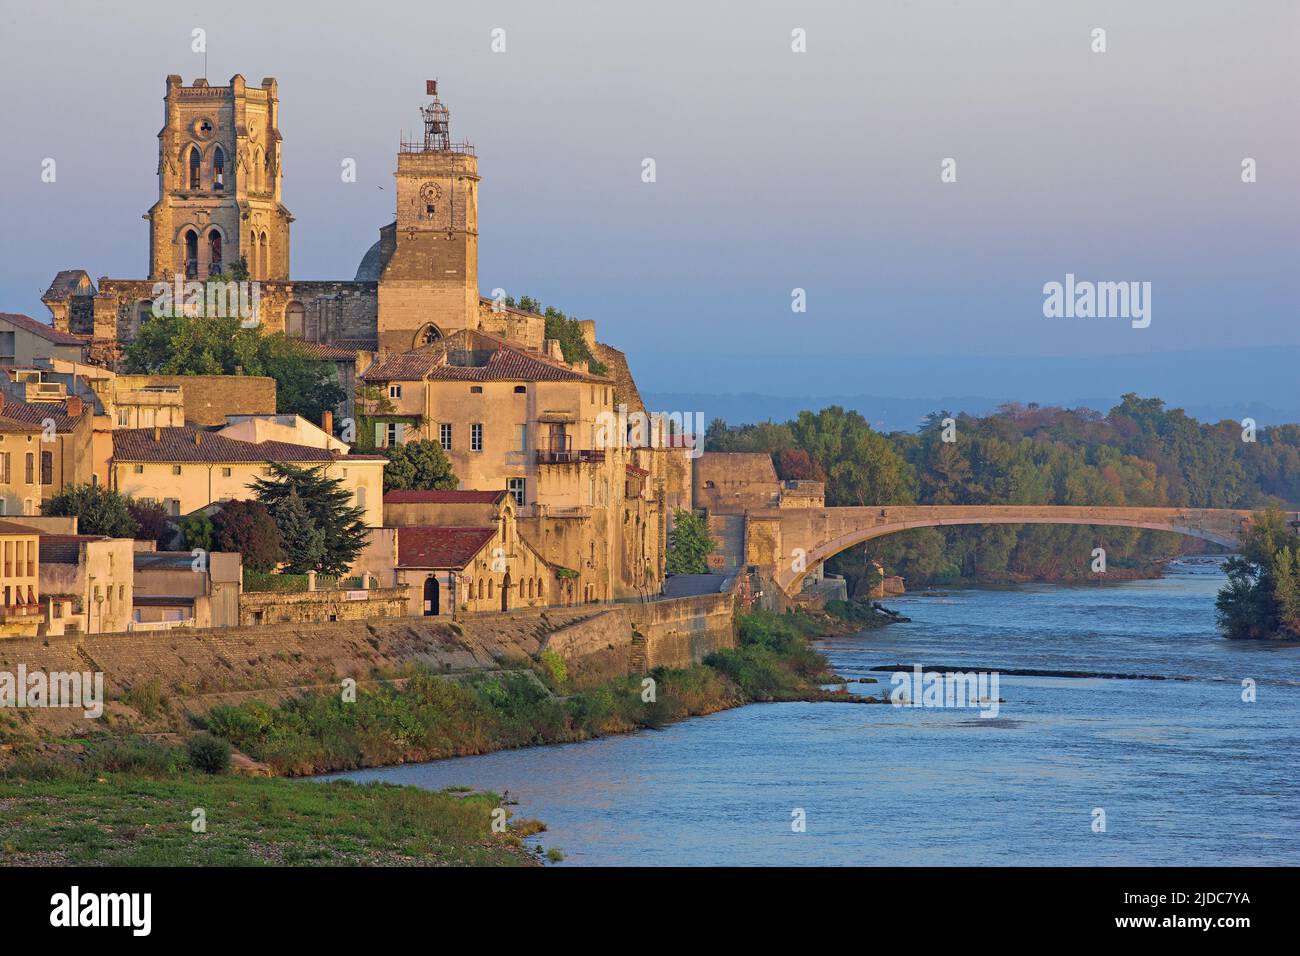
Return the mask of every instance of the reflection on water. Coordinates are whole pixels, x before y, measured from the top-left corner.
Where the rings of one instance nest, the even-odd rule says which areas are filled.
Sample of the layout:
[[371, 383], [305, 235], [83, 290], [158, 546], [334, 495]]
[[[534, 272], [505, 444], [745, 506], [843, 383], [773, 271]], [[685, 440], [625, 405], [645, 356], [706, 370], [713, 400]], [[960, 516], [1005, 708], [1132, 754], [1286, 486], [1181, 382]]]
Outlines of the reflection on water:
[[[889, 689], [889, 675], [869, 668], [894, 663], [1183, 675], [1188, 681], [1110, 680], [1001, 676], [999, 718], [978, 718], [978, 711], [837, 704], [755, 705], [630, 736], [347, 774], [435, 788], [460, 785], [510, 792], [521, 814], [548, 822], [542, 843], [565, 850], [566, 864], [1003, 864], [1300, 864], [1300, 804], [1293, 772], [1298, 754], [1300, 647], [1228, 643], [1213, 628], [1213, 600], [1224, 577], [1213, 565], [1177, 565], [1166, 579], [1098, 587], [1031, 586], [1012, 590], [952, 592], [939, 598], [909, 597], [892, 602], [914, 622], [826, 642], [825, 649], [840, 674], [880, 679], [853, 689], [876, 694]], [[1240, 681], [1248, 676], [1258, 683], [1258, 702], [1242, 703]], [[1107, 833], [1092, 832], [1092, 810], [1105, 809]], [[793, 810], [806, 811], [806, 833], [791, 832]]]

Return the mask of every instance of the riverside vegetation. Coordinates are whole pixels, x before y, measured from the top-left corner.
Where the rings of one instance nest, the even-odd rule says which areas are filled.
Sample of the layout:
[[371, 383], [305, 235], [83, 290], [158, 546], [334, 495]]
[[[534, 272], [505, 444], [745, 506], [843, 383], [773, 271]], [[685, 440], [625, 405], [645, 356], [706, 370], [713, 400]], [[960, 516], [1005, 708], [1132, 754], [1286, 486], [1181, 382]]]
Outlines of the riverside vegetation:
[[[460, 681], [416, 670], [371, 689], [358, 687], [355, 702], [345, 703], [341, 694], [309, 694], [275, 705], [254, 702], [212, 709], [184, 746], [171, 746], [141, 737], [101, 735], [87, 742], [53, 741], [15, 747], [0, 774], [0, 864], [143, 865], [374, 864], [512, 865], [538, 863], [540, 850], [525, 847], [523, 838], [545, 829], [538, 821], [513, 821], [504, 833], [492, 833], [492, 812], [502, 801], [492, 794], [423, 791], [413, 787], [340, 781], [307, 783], [229, 773], [232, 746], [261, 762], [275, 775], [290, 776], [488, 752], [497, 749], [573, 741], [661, 726], [670, 721], [754, 702], [800, 700], [863, 701], [823, 685], [838, 681], [808, 638], [864, 626], [821, 613], [756, 613], [738, 617], [739, 646], [712, 654], [699, 666], [651, 671], [654, 693], [648, 696], [641, 676], [620, 677], [583, 688], [573, 687], [564, 660], [545, 651], [537, 661], [506, 662], [500, 671]], [[194, 809], [204, 809], [205, 830], [196, 831]]]

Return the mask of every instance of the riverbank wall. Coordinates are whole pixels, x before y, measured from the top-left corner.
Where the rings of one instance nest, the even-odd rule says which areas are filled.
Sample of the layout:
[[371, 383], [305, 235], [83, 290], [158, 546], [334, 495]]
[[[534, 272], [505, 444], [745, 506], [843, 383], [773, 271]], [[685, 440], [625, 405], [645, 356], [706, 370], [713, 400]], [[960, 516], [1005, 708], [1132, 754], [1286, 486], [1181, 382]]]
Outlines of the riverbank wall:
[[[0, 672], [17, 673], [20, 665], [30, 673], [90, 672], [103, 674], [106, 722], [111, 728], [149, 733], [183, 730], [188, 717], [220, 704], [255, 699], [273, 701], [352, 678], [361, 684], [397, 677], [417, 666], [452, 676], [493, 670], [539, 657], [545, 649], [559, 655], [581, 683], [660, 666], [685, 667], [718, 648], [734, 646], [734, 600], [731, 592], [631, 604], [533, 609], [478, 615], [455, 621], [443, 618], [380, 618], [371, 620], [8, 639], [0, 640]], [[87, 733], [104, 727], [85, 718], [80, 708], [0, 708], [0, 737]]]

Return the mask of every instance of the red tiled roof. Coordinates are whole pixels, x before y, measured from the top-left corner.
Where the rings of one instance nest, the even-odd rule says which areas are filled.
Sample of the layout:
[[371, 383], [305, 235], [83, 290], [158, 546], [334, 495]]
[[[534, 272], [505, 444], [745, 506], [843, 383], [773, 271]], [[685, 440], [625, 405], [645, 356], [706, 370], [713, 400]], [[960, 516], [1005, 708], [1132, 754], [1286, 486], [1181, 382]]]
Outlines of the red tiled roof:
[[625, 467], [628, 474], [634, 475], [640, 477], [644, 477], [650, 475], [649, 471], [632, 464], [627, 464]]
[[[411, 381], [420, 379], [462, 381], [608, 381], [604, 378], [578, 371], [565, 364], [541, 355], [523, 351], [501, 338], [480, 331], [462, 330], [439, 341], [414, 351], [396, 354], [370, 366], [361, 376], [366, 381]], [[485, 361], [471, 365], [451, 363], [452, 358], [467, 353], [488, 354]]]
[[496, 532], [494, 528], [466, 527], [429, 527], [398, 527], [398, 566], [410, 568], [449, 569], [458, 569], [466, 567], [494, 536]]
[[306, 355], [314, 359], [334, 361], [341, 360], [355, 360], [359, 350], [344, 347], [329, 343], [296, 339], [294, 340]]
[[500, 502], [507, 494], [506, 490], [494, 491], [470, 490], [390, 490], [383, 495], [384, 504], [430, 503], [437, 504], [494, 504]]
[[[328, 449], [277, 441], [248, 442], [187, 426], [183, 427], [165, 427], [158, 429], [160, 440], [154, 441], [155, 430], [151, 428], [117, 429], [112, 432], [114, 460], [126, 462], [188, 462], [241, 463], [260, 462], [319, 463], [335, 461], [338, 457]], [[201, 434], [200, 444], [195, 442], [195, 434]]]
[[[28, 402], [15, 400], [5, 397], [0, 410], [0, 418], [36, 426], [43, 427], [47, 419], [54, 421], [57, 432], [68, 432], [75, 428], [80, 419], [68, 415], [65, 402]], [[83, 402], [83, 416], [90, 411], [90, 404]]]
[[0, 320], [43, 338], [52, 343], [63, 345], [86, 345], [88, 341], [77, 336], [54, 329], [51, 325], [32, 318], [24, 314], [14, 313], [0, 313]]
[[22, 534], [26, 535], [41, 534], [41, 532], [37, 529], [14, 522], [0, 520], [0, 534]]

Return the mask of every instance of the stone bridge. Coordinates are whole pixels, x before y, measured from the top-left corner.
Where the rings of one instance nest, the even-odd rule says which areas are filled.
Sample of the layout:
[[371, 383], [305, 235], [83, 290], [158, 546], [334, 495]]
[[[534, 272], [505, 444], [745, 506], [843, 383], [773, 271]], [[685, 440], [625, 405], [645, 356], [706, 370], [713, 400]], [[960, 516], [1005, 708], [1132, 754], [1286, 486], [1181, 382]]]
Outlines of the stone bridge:
[[[1061, 524], [1128, 527], [1172, 532], [1204, 539], [1230, 548], [1238, 546], [1252, 513], [1245, 510], [1024, 505], [1020, 506], [970, 506], [884, 506], [820, 508], [774, 508], [751, 510], [746, 513], [745, 563], [765, 571], [788, 597], [797, 594], [805, 575], [827, 559], [848, 548], [871, 539], [913, 528], [976, 524]], [[1290, 512], [1288, 520], [1294, 523], [1300, 515]]]

